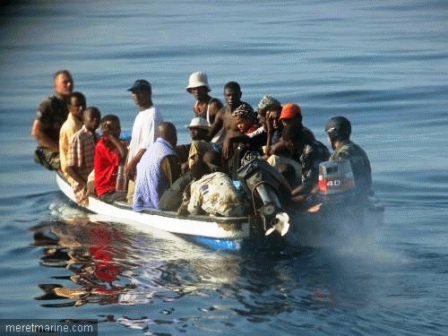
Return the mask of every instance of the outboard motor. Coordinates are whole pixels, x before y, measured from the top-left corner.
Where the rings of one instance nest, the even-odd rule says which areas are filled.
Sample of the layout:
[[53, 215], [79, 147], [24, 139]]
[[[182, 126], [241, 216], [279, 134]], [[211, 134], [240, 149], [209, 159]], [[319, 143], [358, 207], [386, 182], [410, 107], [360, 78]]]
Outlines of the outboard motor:
[[263, 226], [262, 228], [265, 235], [270, 235], [274, 230], [278, 231], [281, 236], [285, 235], [289, 229], [289, 215], [282, 209], [282, 203], [291, 199], [291, 193], [289, 185], [285, 178], [277, 170], [261, 159], [256, 155], [247, 153], [246, 160], [242, 160], [243, 165], [238, 169], [237, 174], [238, 179], [242, 182], [243, 188], [250, 197], [252, 201], [255, 214], [261, 217]]
[[345, 202], [348, 200], [352, 199], [355, 193], [355, 181], [350, 162], [349, 160], [340, 160], [338, 161], [327, 161], [319, 164], [319, 171], [318, 190], [321, 200], [326, 203], [336, 203]]
[[337, 161], [329, 161], [320, 163], [319, 168], [318, 193], [321, 204], [319, 212], [328, 220], [332, 221], [335, 227], [337, 227], [336, 223], [342, 223], [346, 226], [350, 224], [358, 224], [362, 225], [364, 222], [364, 213], [365, 205], [363, 199], [356, 194], [355, 181], [350, 162], [349, 160], [339, 160]]

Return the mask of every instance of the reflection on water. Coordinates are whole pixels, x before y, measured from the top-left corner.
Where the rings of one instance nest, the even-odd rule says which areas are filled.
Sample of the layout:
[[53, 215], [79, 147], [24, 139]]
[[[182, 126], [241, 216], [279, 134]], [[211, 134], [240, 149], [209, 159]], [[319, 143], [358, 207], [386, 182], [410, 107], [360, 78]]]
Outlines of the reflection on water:
[[[60, 221], [49, 222], [33, 227], [34, 237], [34, 245], [42, 248], [42, 256], [39, 261], [43, 267], [50, 267], [63, 268], [67, 270], [66, 275], [55, 275], [51, 278], [60, 282], [39, 284], [43, 292], [42, 296], [36, 297], [37, 300], [52, 301], [41, 305], [45, 307], [56, 307], [77, 306], [89, 303], [110, 304], [120, 302], [123, 294], [136, 288], [129, 277], [135, 265], [126, 261], [128, 252], [126, 246], [128, 238], [123, 231], [119, 231], [109, 224], [104, 222], [89, 222], [87, 217], [77, 217], [76, 220], [64, 222]], [[66, 300], [62, 303], [56, 303], [52, 300], [62, 300]]]
[[[223, 327], [233, 329], [235, 320], [258, 325], [268, 325], [274, 319], [287, 318], [281, 325], [285, 332], [298, 331], [319, 319], [320, 327], [342, 326], [338, 319], [354, 309], [362, 309], [377, 301], [379, 295], [384, 297], [385, 289], [376, 284], [377, 274], [382, 274], [396, 263], [384, 264], [385, 254], [371, 241], [370, 246], [364, 241], [342, 246], [334, 245], [323, 248], [298, 248], [289, 246], [277, 251], [255, 249], [248, 247], [236, 253], [209, 250], [173, 235], [158, 235], [154, 233], [143, 233], [133, 228], [106, 220], [101, 216], [87, 214], [66, 204], [55, 204], [51, 206], [52, 218], [32, 227], [33, 247], [39, 250], [40, 267], [45, 268], [47, 279], [37, 284], [40, 294], [34, 297], [43, 307], [62, 309], [90, 304], [89, 318], [97, 318], [107, 325], [118, 324], [123, 328], [138, 329], [150, 332], [169, 333], [173, 328], [185, 332], [190, 328], [204, 332], [219, 332]], [[317, 315], [331, 309], [334, 321], [321, 321]], [[107, 309], [119, 304], [126, 310]], [[300, 319], [291, 318], [300, 313]]]
[[33, 235], [33, 246], [41, 249], [40, 266], [55, 269], [50, 282], [37, 284], [43, 293], [34, 299], [45, 301], [41, 306], [55, 308], [84, 305], [88, 303], [134, 305], [151, 303], [154, 298], [166, 302], [176, 300], [187, 294], [197, 293], [205, 289], [210, 289], [221, 283], [234, 282], [238, 276], [238, 261], [236, 256], [229, 254], [209, 254], [200, 247], [173, 236], [175, 242], [133, 230], [126, 226], [108, 221], [102, 221], [99, 215], [88, 215], [62, 205], [62, 209], [53, 209], [53, 213], [58, 214], [54, 220], [43, 222], [31, 228]]

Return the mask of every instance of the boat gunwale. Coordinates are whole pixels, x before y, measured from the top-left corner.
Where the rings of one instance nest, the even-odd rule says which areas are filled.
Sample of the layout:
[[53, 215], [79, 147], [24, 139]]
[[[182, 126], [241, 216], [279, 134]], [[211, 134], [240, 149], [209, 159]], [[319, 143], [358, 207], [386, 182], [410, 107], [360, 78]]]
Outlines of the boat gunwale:
[[[204, 222], [212, 222], [220, 224], [238, 224], [248, 222], [250, 221], [250, 216], [226, 217], [217, 216], [213, 215], [192, 215], [182, 216], [178, 215], [176, 211], [170, 211], [155, 209], [146, 209], [138, 212], [145, 214], [154, 215], [163, 217], [181, 219], [198, 220]], [[112, 203], [108, 203], [103, 201], [95, 195], [89, 195], [89, 198], [92, 198], [104, 203], [106, 203], [123, 210], [128, 210], [133, 211], [131, 206], [124, 202], [116, 201]], [[65, 176], [58, 170], [56, 175], [68, 184], [69, 183]], [[88, 207], [82, 207], [88, 209]]]
[[[107, 209], [113, 208], [119, 211], [123, 211], [124, 216], [118, 214], [117, 219], [133, 222], [132, 226], [138, 221], [138, 226], [143, 225], [164, 230], [165, 231], [178, 234], [195, 235], [216, 239], [234, 240], [237, 239], [246, 239], [250, 237], [249, 230], [251, 220], [251, 216], [235, 217], [219, 217], [211, 215], [197, 215], [179, 216], [175, 211], [152, 210], [134, 211], [131, 206], [124, 202], [117, 202], [109, 203], [105, 202], [93, 195], [89, 195], [89, 205], [76, 205], [90, 212], [101, 215], [102, 214], [108, 216]], [[75, 202], [75, 198], [69, 182], [61, 172], [57, 170], [56, 175], [56, 182], [61, 192], [71, 201]], [[176, 222], [175, 226], [170, 229], [165, 229], [159, 225], [145, 224], [142, 221], [140, 216], [158, 217], [162, 220], [172, 220]], [[211, 231], [206, 234], [196, 229], [190, 232], [181, 228], [196, 224], [210, 225]], [[185, 221], [186, 226], [182, 224]], [[213, 230], [219, 230], [214, 233]], [[229, 232], [224, 234], [223, 232]]]

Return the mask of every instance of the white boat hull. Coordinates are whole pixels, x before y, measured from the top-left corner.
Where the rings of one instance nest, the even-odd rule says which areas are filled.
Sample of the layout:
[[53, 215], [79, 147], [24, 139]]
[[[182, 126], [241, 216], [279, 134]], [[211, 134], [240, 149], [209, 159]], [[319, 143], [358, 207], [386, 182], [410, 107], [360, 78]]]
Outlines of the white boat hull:
[[[107, 216], [117, 222], [131, 225], [141, 230], [146, 231], [151, 229], [155, 229], [183, 235], [217, 239], [234, 240], [240, 240], [249, 238], [250, 234], [250, 230], [249, 217], [244, 217], [228, 218], [209, 216], [191, 216], [183, 217], [179, 216], [174, 212], [168, 212], [157, 210], [152, 210], [140, 212], [135, 212], [128, 205], [121, 202], [117, 202], [110, 204], [91, 196], [88, 201], [88, 205], [84, 207], [86, 209], [97, 214]], [[70, 200], [75, 201], [75, 197], [72, 189], [68, 182], [58, 173], [56, 176], [56, 181], [60, 189]]]

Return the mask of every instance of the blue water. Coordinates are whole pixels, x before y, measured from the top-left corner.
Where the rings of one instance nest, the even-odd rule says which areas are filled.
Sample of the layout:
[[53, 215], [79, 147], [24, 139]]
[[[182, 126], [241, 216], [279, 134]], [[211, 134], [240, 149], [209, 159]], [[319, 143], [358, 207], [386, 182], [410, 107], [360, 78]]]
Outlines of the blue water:
[[[0, 32], [0, 154], [0, 318], [64, 318], [100, 320], [99, 335], [113, 335], [446, 335], [448, 331], [448, 174], [447, 143], [448, 113], [448, 3], [444, 1], [248, 1], [221, 2], [200, 0], [132, 1], [18, 1], [1, 9]], [[222, 86], [232, 79], [242, 84], [243, 100], [255, 105], [264, 94], [270, 94], [285, 102], [294, 101], [302, 106], [305, 124], [325, 143], [323, 125], [331, 116], [343, 114], [353, 122], [353, 140], [365, 148], [372, 162], [375, 191], [386, 207], [384, 226], [368, 239], [330, 247], [291, 247], [279, 252], [245, 250], [243, 254], [215, 251], [162, 232], [143, 232], [84, 214], [69, 203], [58, 190], [52, 174], [32, 162], [33, 140], [30, 136], [30, 125], [39, 102], [52, 92], [51, 75], [60, 68], [68, 68], [74, 75], [76, 89], [86, 94], [88, 105], [97, 105], [104, 114], [117, 113], [126, 132], [130, 130], [137, 111], [126, 89], [138, 78], [146, 78], [153, 84], [154, 100], [166, 118], [178, 126], [180, 142], [189, 141], [185, 126], [190, 121], [193, 99], [185, 90], [190, 72], [201, 70], [207, 72], [213, 95], [222, 99]], [[79, 290], [66, 298], [54, 294], [61, 289]]]

